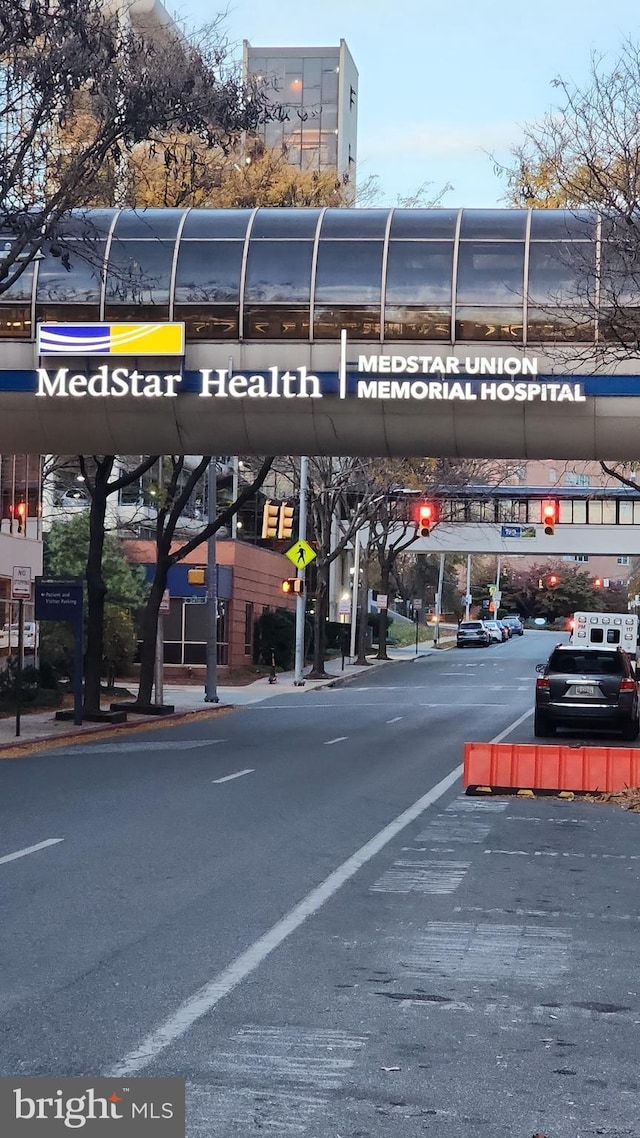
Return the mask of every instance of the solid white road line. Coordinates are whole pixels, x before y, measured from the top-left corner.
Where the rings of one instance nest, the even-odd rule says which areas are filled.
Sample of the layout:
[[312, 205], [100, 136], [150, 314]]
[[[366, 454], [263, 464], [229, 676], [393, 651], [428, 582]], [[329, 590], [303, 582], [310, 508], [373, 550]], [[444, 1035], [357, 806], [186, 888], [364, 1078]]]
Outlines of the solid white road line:
[[[121, 1078], [133, 1075], [145, 1068], [228, 995], [278, 947], [310, 917], [338, 892], [340, 888], [405, 828], [445, 794], [459, 779], [463, 769], [460, 764], [344, 862], [261, 937], [225, 969], [202, 987], [173, 1014], [107, 1073], [108, 1077]], [[532, 712], [530, 711], [516, 720], [490, 742], [498, 742], [519, 725]]]
[[254, 769], [245, 769], [212, 781], [216, 784], [223, 783], [230, 781], [243, 776], [250, 773], [254, 773]]
[[0, 857], [0, 864], [6, 863], [23, 857], [45, 848], [63, 842], [64, 838], [55, 838], [46, 840], [34, 845], [4, 856]]
[[403, 716], [397, 716], [393, 718], [387, 721], [386, 720], [387, 724], [391, 724], [402, 720]]
[[331, 740], [327, 741], [326, 740], [324, 745], [332, 745], [339, 742], [344, 741], [346, 741], [348, 737], [344, 736], [342, 737], [337, 737]]

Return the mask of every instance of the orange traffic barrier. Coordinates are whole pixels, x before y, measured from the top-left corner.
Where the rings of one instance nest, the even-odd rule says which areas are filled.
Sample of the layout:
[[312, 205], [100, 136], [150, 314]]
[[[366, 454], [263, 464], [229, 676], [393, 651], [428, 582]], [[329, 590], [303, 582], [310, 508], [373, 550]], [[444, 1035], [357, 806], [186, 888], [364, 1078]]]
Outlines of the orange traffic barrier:
[[610, 792], [622, 790], [626, 787], [640, 785], [640, 748], [581, 747], [547, 744], [543, 745], [471, 742], [465, 744], [463, 782], [465, 788], [479, 791], [528, 789], [541, 791]]

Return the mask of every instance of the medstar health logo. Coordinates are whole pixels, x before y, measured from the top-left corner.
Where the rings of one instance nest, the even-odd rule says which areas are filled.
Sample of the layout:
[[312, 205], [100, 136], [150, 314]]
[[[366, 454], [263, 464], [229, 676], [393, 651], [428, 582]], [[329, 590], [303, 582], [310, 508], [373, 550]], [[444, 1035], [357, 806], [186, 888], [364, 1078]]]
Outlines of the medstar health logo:
[[39, 355], [93, 356], [171, 356], [184, 354], [184, 324], [177, 322], [161, 323], [107, 323], [85, 324], [38, 324], [37, 347]]

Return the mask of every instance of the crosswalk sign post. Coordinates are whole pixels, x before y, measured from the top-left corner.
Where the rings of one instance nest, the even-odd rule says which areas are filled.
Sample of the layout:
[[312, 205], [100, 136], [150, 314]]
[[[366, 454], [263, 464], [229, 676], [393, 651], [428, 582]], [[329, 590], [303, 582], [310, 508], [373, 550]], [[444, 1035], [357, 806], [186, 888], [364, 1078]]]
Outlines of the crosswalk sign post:
[[304, 569], [318, 556], [310, 545], [304, 540], [300, 540], [285, 553], [287, 557], [297, 569]]

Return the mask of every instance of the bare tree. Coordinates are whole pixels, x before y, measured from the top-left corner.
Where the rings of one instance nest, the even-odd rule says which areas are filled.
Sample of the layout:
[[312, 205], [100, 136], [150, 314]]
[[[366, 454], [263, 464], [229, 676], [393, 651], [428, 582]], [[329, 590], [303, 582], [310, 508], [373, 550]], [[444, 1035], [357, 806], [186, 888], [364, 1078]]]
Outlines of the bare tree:
[[[175, 542], [184, 509], [210, 462], [210, 456], [205, 456], [184, 476], [185, 456], [171, 456], [169, 477], [162, 498], [159, 502], [156, 523], [156, 559], [155, 570], [142, 622], [142, 643], [140, 651], [140, 672], [137, 705], [146, 706], [151, 702], [154, 673], [155, 650], [159, 608], [167, 583], [169, 570], [230, 522], [239, 509], [261, 488], [272, 466], [273, 458], [269, 456], [263, 460], [252, 481], [244, 486], [235, 500], [219, 512], [214, 521], [206, 524], [180, 544]], [[215, 566], [208, 566], [209, 572], [215, 572]]]
[[226, 47], [216, 23], [194, 43], [177, 34], [143, 35], [130, 24], [124, 7], [117, 11], [97, 0], [0, 0], [0, 293], [11, 287], [47, 240], [55, 237], [65, 215], [74, 207], [115, 200], [123, 160], [142, 142], [150, 141], [169, 158], [172, 132], [196, 137], [211, 148], [221, 148], [278, 111], [266, 109], [266, 97], [254, 86], [246, 87], [226, 64]]

